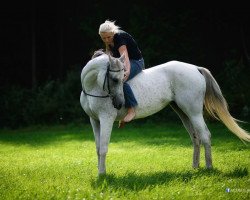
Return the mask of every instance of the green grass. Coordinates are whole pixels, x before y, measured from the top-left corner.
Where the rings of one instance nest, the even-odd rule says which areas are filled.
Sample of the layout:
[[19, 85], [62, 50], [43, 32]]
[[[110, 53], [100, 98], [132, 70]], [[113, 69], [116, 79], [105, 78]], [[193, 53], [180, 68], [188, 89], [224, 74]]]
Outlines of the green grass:
[[[87, 199], [174, 199], [250, 199], [250, 179], [249, 175], [250, 165], [250, 150], [249, 145], [245, 145], [222, 125], [218, 123], [208, 125], [212, 135], [212, 149], [214, 166], [214, 170], [205, 170], [203, 148], [201, 156], [201, 168], [197, 170], [192, 169], [192, 145], [188, 135], [180, 123], [155, 124], [151, 123], [144, 125], [140, 123], [131, 123], [121, 130], [114, 127], [111, 138], [107, 160], [107, 176], [97, 177], [97, 160], [93, 135], [90, 125], [72, 126], [37, 127], [15, 130], [0, 130], [0, 199]], [[250, 131], [250, 126], [246, 124], [246, 129]], [[226, 192], [227, 187], [231, 192]]]

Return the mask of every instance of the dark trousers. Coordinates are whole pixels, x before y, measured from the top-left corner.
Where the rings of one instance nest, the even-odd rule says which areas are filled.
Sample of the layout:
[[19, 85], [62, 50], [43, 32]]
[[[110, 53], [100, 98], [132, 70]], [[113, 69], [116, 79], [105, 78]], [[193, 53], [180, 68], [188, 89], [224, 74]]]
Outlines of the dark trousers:
[[124, 83], [123, 87], [125, 100], [125, 107], [128, 108], [134, 107], [138, 105], [137, 101], [134, 96], [133, 92], [130, 86], [127, 82], [133, 78], [142, 71], [143, 68], [144, 70], [144, 60], [142, 59], [138, 60], [130, 60], [131, 69], [130, 70], [130, 74], [128, 78]]

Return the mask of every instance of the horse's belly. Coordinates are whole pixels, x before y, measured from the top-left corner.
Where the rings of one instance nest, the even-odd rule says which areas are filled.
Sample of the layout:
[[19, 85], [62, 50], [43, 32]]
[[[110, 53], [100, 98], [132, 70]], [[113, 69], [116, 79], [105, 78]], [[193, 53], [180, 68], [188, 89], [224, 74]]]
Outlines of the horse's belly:
[[138, 105], [136, 109], [136, 118], [142, 118], [148, 116], [149, 116], [158, 112], [168, 105], [172, 100], [172, 93], [170, 87], [165, 87], [160, 89], [159, 87], [150, 87], [152, 88], [147, 87], [142, 90], [143, 92], [139, 94], [135, 90], [135, 95], [138, 102]]
[[155, 105], [150, 107], [150, 106], [146, 108], [144, 108], [138, 107], [136, 110], [136, 118], [143, 118], [154, 114], [158, 112], [164, 108], [169, 104], [167, 103], [165, 104], [158, 104], [157, 106]]
[[144, 72], [138, 75], [139, 76], [128, 84], [130, 84], [138, 103], [138, 105], [136, 108], [136, 118], [142, 118], [153, 114], [156, 113], [168, 105], [173, 99], [173, 93], [171, 87], [171, 82], [167, 73], [165, 73], [163, 68], [155, 71], [151, 70], [151, 71], [146, 73]]
[[136, 118], [141, 118], [149, 116], [158, 112], [164, 108], [169, 104], [171, 100], [170, 100], [166, 98], [159, 98], [152, 96], [145, 98], [142, 100], [143, 99], [138, 99], [138, 105], [136, 109]]

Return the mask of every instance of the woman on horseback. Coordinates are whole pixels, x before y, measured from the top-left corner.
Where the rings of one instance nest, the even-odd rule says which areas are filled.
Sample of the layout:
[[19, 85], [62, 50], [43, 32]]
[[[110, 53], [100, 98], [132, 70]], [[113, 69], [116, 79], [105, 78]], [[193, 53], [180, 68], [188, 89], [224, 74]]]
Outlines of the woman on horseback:
[[135, 98], [132, 90], [127, 81], [131, 79], [141, 72], [144, 68], [144, 60], [141, 52], [136, 42], [132, 36], [128, 33], [120, 29], [121, 28], [112, 21], [107, 20], [99, 26], [99, 34], [106, 47], [106, 53], [110, 53], [114, 57], [118, 58], [122, 55], [125, 54], [125, 63], [124, 61], [125, 66], [124, 85], [123, 87], [125, 99], [125, 106], [128, 110], [127, 114], [122, 121], [120, 121], [119, 127], [124, 126], [125, 122], [129, 122], [134, 119], [135, 115], [135, 108], [138, 104]]

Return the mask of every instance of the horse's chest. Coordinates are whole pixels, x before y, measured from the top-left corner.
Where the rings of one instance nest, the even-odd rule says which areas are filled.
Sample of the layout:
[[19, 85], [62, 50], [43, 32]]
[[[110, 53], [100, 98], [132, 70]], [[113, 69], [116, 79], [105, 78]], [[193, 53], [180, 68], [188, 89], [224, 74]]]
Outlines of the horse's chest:
[[83, 97], [83, 102], [84, 102], [82, 106], [85, 112], [88, 116], [93, 118], [97, 120], [100, 115], [100, 113], [107, 113], [111, 111], [109, 110], [113, 110], [113, 105], [111, 109], [109, 101], [107, 101], [107, 99], [98, 98], [90, 97], [85, 97], [84, 99]]
[[92, 106], [91, 102], [88, 97], [82, 94], [80, 100], [81, 105], [84, 111], [89, 117], [96, 118], [97, 116], [94, 111], [93, 108], [93, 104]]
[[96, 119], [97, 117], [96, 113], [94, 112], [93, 111], [89, 106], [85, 106], [87, 107], [84, 107], [84, 110], [85, 112], [88, 116]]

